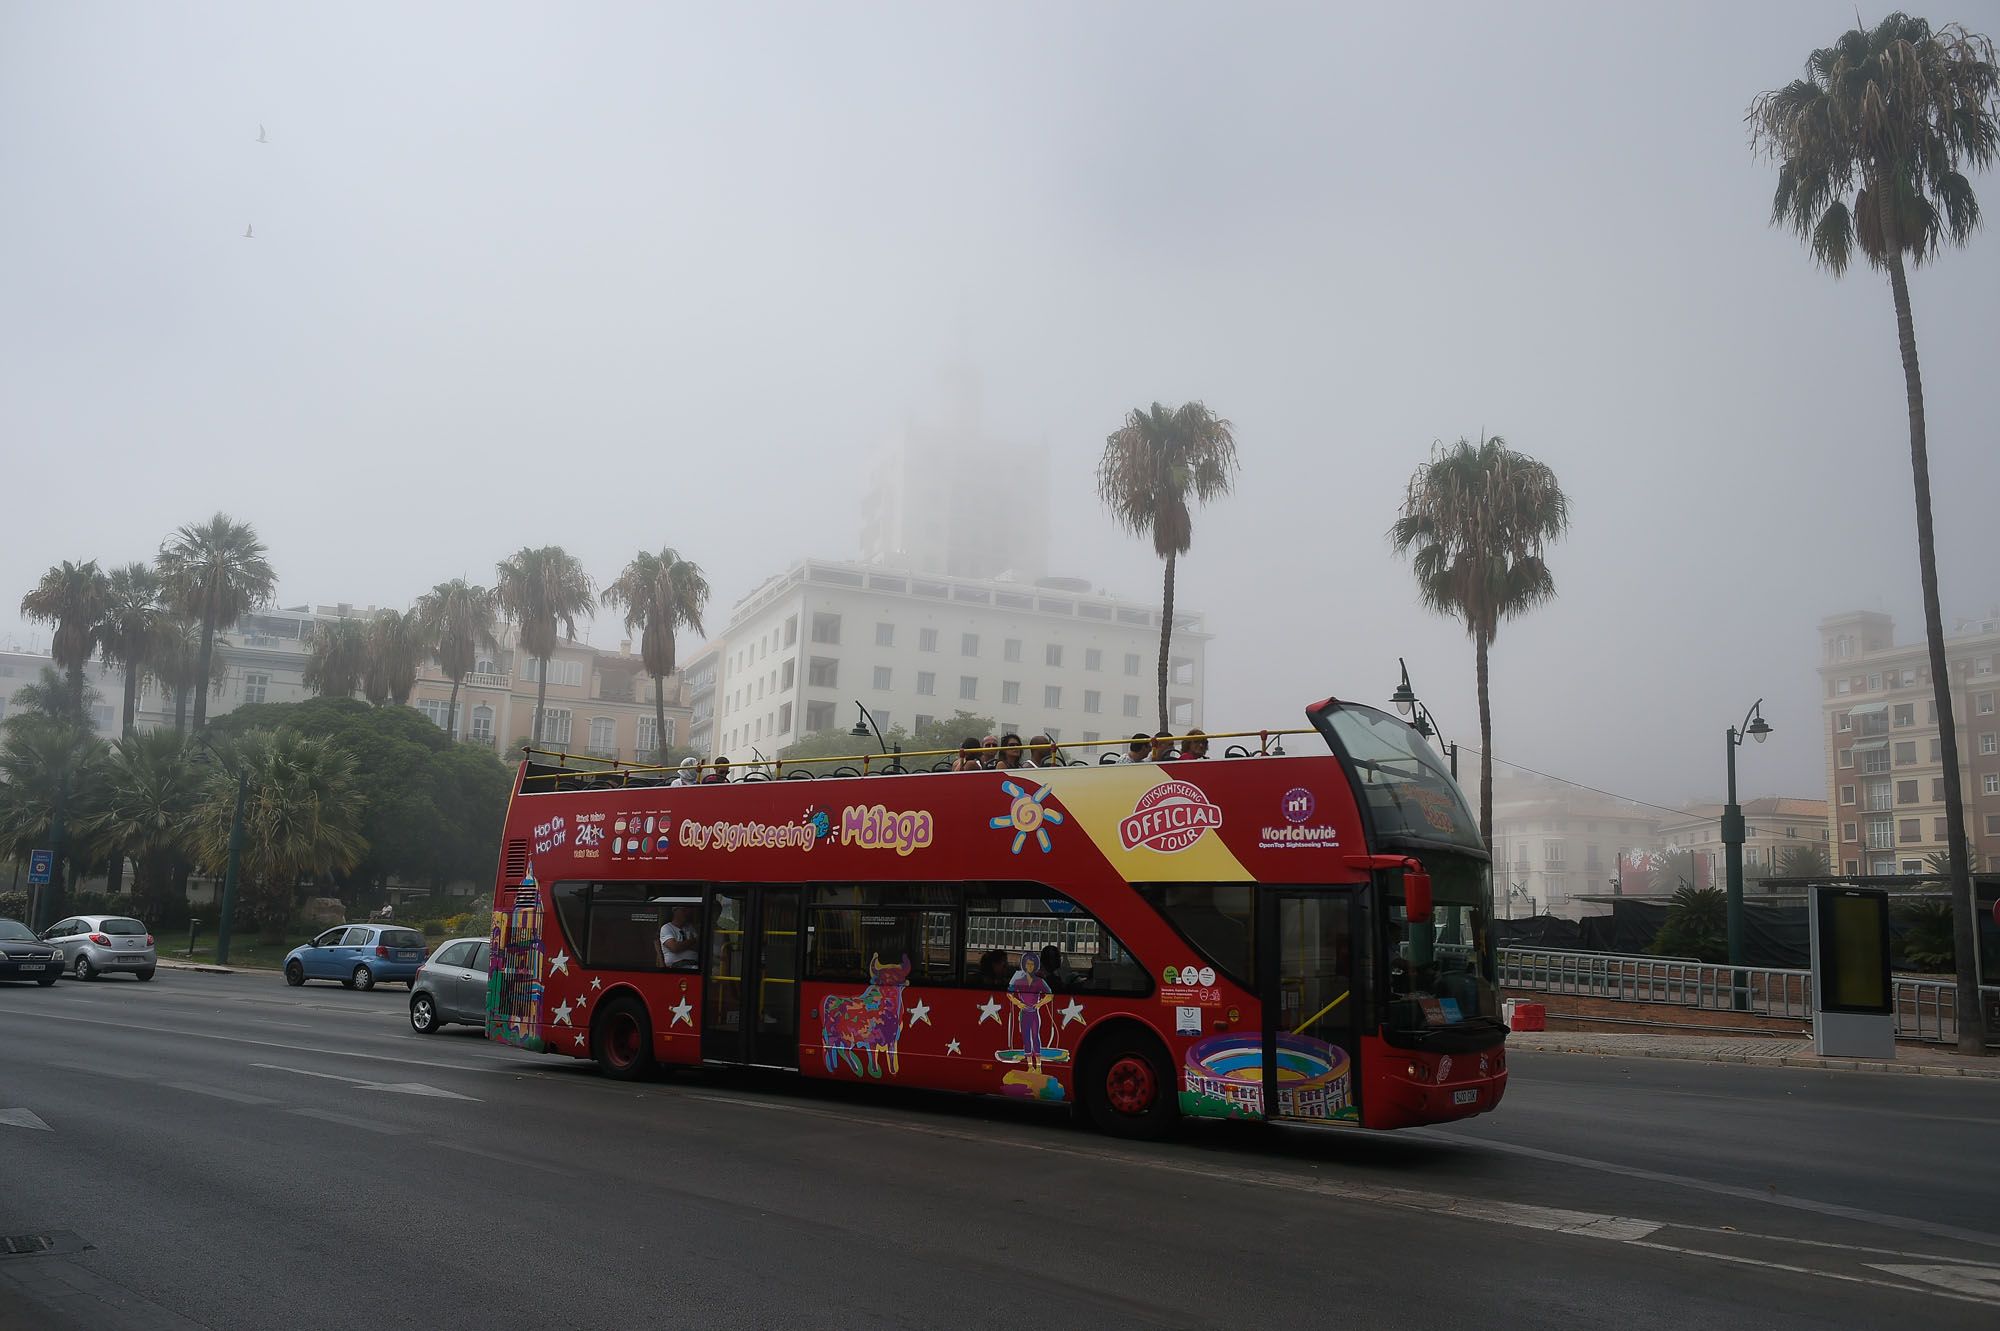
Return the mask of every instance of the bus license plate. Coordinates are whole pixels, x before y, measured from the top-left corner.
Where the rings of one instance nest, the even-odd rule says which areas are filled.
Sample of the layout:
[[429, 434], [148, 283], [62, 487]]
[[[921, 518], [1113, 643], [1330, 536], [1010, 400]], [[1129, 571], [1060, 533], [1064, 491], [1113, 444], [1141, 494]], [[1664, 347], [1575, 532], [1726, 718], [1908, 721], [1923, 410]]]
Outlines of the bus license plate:
[[1465, 1089], [1454, 1092], [1452, 1101], [1454, 1105], [1461, 1105], [1476, 1104], [1478, 1099], [1478, 1089]]

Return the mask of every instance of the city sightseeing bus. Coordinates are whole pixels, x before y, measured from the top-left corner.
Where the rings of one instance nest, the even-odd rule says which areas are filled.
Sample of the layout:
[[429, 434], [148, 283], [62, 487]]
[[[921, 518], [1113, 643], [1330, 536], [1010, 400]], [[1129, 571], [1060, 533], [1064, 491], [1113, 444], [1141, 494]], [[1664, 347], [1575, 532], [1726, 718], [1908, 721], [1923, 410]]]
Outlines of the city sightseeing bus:
[[1328, 699], [1307, 709], [1313, 729], [1330, 753], [1277, 756], [1261, 735], [1256, 756], [958, 772], [905, 770], [931, 754], [813, 761], [848, 775], [787, 777], [782, 763], [726, 784], [671, 785], [661, 769], [530, 752], [508, 808], [493, 912], [488, 1036], [519, 1048], [595, 1060], [610, 1077], [636, 1078], [661, 1065], [770, 1068], [817, 1078], [1007, 1096], [1076, 1108], [1113, 1134], [1159, 1136], [1184, 1115], [1389, 1128], [1454, 1120], [1495, 1109], [1506, 1089], [1506, 1066], [1494, 978], [1489, 861], [1462, 792], [1415, 728], [1374, 708]]

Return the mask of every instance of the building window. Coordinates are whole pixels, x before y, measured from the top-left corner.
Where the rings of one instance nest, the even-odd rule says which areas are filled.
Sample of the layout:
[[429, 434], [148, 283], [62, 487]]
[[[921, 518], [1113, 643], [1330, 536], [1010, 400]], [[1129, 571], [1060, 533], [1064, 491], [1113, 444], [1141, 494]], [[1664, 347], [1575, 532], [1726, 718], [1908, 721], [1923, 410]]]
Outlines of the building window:
[[1923, 871], [1921, 861], [1912, 859], [1901, 860], [1900, 872], [1907, 874], [1919, 874]]
[[979, 636], [975, 633], [962, 633], [961, 638], [961, 656], [976, 657], [979, 653]]
[[919, 733], [934, 725], [935, 717], [927, 714], [917, 713], [914, 719], [914, 730]]
[[779, 671], [780, 681], [778, 688], [783, 689], [790, 689], [795, 681], [795, 670], [796, 658], [788, 658], [782, 664]]
[[1100, 649], [1088, 648], [1085, 652], [1085, 669], [1089, 671], [1102, 671], [1102, 653]]
[[1045, 663], [1048, 667], [1059, 668], [1063, 665], [1063, 647], [1059, 644], [1052, 643], [1045, 646]]
[[544, 744], [569, 744], [572, 733], [572, 715], [570, 709], [557, 709], [552, 708], [543, 710], [541, 739]]
[[607, 717], [594, 717], [590, 719], [589, 734], [589, 752], [596, 754], [607, 754], [615, 752], [615, 719]]
[[473, 708], [471, 716], [470, 738], [476, 741], [489, 744], [493, 742], [495, 734], [495, 711], [491, 706], [483, 703]]
[[872, 688], [877, 691], [886, 691], [892, 688], [892, 668], [885, 666], [875, 666], [872, 672]]
[[818, 733], [832, 728], [835, 724], [835, 704], [830, 701], [807, 701], [805, 715], [806, 732], [811, 733]]
[[1044, 707], [1048, 709], [1061, 709], [1061, 690], [1060, 686], [1049, 685], [1044, 687]]
[[266, 673], [246, 673], [243, 679], [243, 700], [246, 705], [259, 704], [265, 702], [271, 677]]
[[1918, 802], [1919, 783], [1915, 780], [1904, 780], [1896, 783], [1896, 803], [1901, 804], [1909, 804]]
[[1844, 842], [1855, 842], [1857, 838], [1857, 823], [1848, 822], [1842, 825], [1842, 838]]
[[1931, 782], [1931, 798], [1933, 802], [1941, 802], [1945, 799], [1944, 790], [1944, 780], [1940, 777], [1932, 777]]
[[1996, 732], [1986, 732], [1979, 735], [1978, 752], [1983, 756], [1992, 755], [2000, 751], [2000, 736], [1996, 736]]
[[1990, 836], [2000, 836], [2000, 815], [1988, 814], [1985, 819], [1986, 833]]
[[936, 677], [935, 672], [927, 671], [918, 671], [916, 690], [919, 695], [926, 696], [934, 695], [935, 691]]
[[1128, 676], [1136, 676], [1140, 674], [1141, 666], [1141, 656], [1136, 653], [1126, 653], [1124, 660], [1124, 673]]
[[1848, 713], [1842, 712], [1836, 716], [1836, 728], [1838, 732], [1849, 732], [1852, 727], [1851, 717]]
[[1934, 737], [1929, 740], [1928, 752], [1929, 760], [1934, 763], [1941, 762], [1941, 738]]
[[783, 641], [785, 646], [796, 645], [798, 633], [798, 616], [795, 614], [788, 617], [783, 627]]
[[1561, 867], [1564, 863], [1564, 845], [1559, 842], [1545, 843], [1545, 864], [1551, 867]]
[[1978, 715], [1992, 715], [1995, 711], [1995, 695], [1992, 691], [1976, 695], [1975, 710]]
[[1867, 846], [1871, 849], [1882, 849], [1892, 847], [1894, 843], [1894, 820], [1889, 818], [1872, 818], [1867, 821]]
[[1976, 660], [1974, 674], [1982, 676], [1994, 674], [1994, 658], [1989, 656]]
[[1949, 824], [1948, 819], [1941, 817], [1934, 819], [1933, 839], [1940, 842], [1948, 841], [1949, 831]]
[[1888, 811], [1892, 806], [1892, 782], [1885, 780], [1868, 780], [1864, 785], [1867, 809], [1872, 812]]
[[421, 699], [416, 706], [418, 711], [440, 729], [446, 729], [452, 717], [448, 700], [442, 699]]
[[1844, 865], [1845, 872], [1849, 877], [1858, 876], [1859, 872], [1859, 862], [1855, 860], [1845, 860]]
[[655, 743], [656, 719], [653, 715], [645, 715], [638, 718], [635, 730], [635, 751], [642, 756], [652, 753], [660, 746]]
[[807, 682], [811, 687], [838, 688], [838, 660], [834, 658], [812, 657], [809, 661]]
[[[789, 733], [792, 728], [793, 704], [789, 701], [780, 705], [777, 711], [777, 718], [776, 729], [779, 734]], [[672, 720], [669, 724], [671, 734]]]
[[1890, 756], [1887, 748], [1879, 748], [1864, 754], [1863, 772], [1873, 774], [1886, 773], [1890, 768]]
[[1896, 742], [1894, 749], [1894, 759], [1895, 765], [1910, 765], [1916, 763], [1916, 745], [1914, 741]]
[[974, 676], [960, 676], [960, 691], [959, 695], [962, 700], [976, 700], [978, 693], [978, 679]]
[[1023, 645], [1022, 640], [1014, 638], [1004, 639], [1003, 648], [1003, 658], [1006, 662], [1017, 663], [1021, 661]]
[[2000, 774], [1989, 773], [1984, 775], [1983, 782], [1983, 793], [1987, 795], [2000, 794]]
[[1847, 768], [1852, 767], [1852, 750], [1843, 748], [1838, 752], [1838, 765], [1843, 768]]
[[1085, 690], [1084, 695], [1084, 709], [1086, 713], [1098, 713], [1101, 709], [1101, 693], [1096, 690]]
[[813, 615], [811, 631], [812, 642], [826, 644], [839, 644], [841, 640], [841, 616], [835, 613], [819, 612]]
[[919, 650], [925, 652], [936, 652], [938, 648], [938, 631], [934, 628], [921, 628], [919, 632]]
[[1001, 699], [1002, 705], [1009, 705], [1018, 704], [1020, 700], [1020, 683], [1016, 681], [1003, 681]]
[[1851, 785], [1842, 785], [1840, 789], [1840, 802], [1844, 805], [1851, 805], [1855, 803], [1855, 788]]
[[1881, 691], [1883, 684], [1883, 676], [1878, 672], [1870, 672], [1867, 677], [1867, 690], [1871, 692]]
[[1140, 698], [1136, 695], [1124, 695], [1123, 706], [1123, 716], [1136, 718], [1139, 714]]
[[1906, 727], [1914, 724], [1914, 704], [1904, 703], [1895, 705], [1893, 712], [1892, 725], [1899, 727]]
[[875, 641], [877, 646], [890, 647], [894, 645], [895, 629], [893, 623], [878, 623], [876, 627]]

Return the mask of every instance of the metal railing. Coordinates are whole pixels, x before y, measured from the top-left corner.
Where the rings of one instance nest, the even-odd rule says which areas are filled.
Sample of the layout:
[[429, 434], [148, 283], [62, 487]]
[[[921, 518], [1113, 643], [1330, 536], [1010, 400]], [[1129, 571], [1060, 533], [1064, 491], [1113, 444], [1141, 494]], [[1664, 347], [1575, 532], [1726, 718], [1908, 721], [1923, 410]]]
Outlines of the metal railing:
[[[1811, 971], [1796, 969], [1748, 967], [1739, 968], [1684, 959], [1543, 949], [1503, 948], [1496, 951], [1500, 986], [1519, 990], [1681, 1006], [1710, 1011], [1737, 1011], [1759, 1016], [1811, 1022]], [[1897, 1038], [1949, 1044], [1957, 1040], [1957, 992], [1955, 982], [1947, 978], [1892, 976]], [[2000, 987], [1986, 986], [1982, 992], [1990, 997], [2000, 994]], [[1736, 1002], [1740, 974], [1743, 1002]]]

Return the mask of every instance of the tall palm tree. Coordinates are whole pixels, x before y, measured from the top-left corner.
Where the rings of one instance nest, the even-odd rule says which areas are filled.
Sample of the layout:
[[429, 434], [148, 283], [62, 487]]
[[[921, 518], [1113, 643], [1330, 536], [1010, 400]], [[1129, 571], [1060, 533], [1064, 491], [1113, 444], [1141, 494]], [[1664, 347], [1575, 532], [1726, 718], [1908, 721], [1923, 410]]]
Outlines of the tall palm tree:
[[1450, 448], [1438, 447], [1410, 480], [1402, 511], [1389, 533], [1393, 548], [1410, 556], [1422, 603], [1431, 610], [1461, 619], [1474, 641], [1481, 755], [1480, 828], [1483, 840], [1491, 846], [1492, 800], [1492, 731], [1489, 689], [1489, 652], [1500, 623], [1555, 597], [1554, 580], [1543, 558], [1547, 545], [1568, 529], [1568, 502], [1551, 468], [1509, 448], [1499, 436], [1482, 437], [1477, 446], [1463, 438]]
[[676, 670], [675, 630], [683, 627], [702, 633], [701, 615], [711, 591], [699, 566], [683, 559], [671, 546], [656, 554], [641, 550], [600, 597], [605, 607], [624, 607], [626, 629], [640, 635], [641, 655], [654, 686], [656, 721], [655, 758], [663, 756], [667, 747], [664, 708], [664, 683]]
[[581, 562], [558, 546], [524, 548], [499, 562], [496, 568], [498, 606], [506, 618], [518, 626], [520, 647], [537, 661], [537, 702], [532, 731], [532, 742], [539, 746], [544, 728], [547, 665], [558, 644], [558, 624], [567, 638], [574, 640], [576, 618], [592, 614], [594, 591]]
[[1148, 536], [1165, 565], [1158, 681], [1159, 728], [1169, 729], [1168, 686], [1177, 558], [1190, 550], [1192, 525], [1191, 502], [1204, 503], [1229, 493], [1238, 464], [1232, 424], [1196, 400], [1170, 410], [1156, 401], [1149, 409], [1130, 410], [1122, 427], [1109, 435], [1096, 473], [1099, 497], [1122, 526], [1135, 535]]
[[204, 781], [201, 769], [193, 762], [186, 737], [161, 728], [143, 735], [127, 735], [117, 742], [103, 768], [97, 805], [86, 821], [87, 828], [107, 841], [119, 856], [132, 855], [138, 864], [134, 890], [148, 911], [156, 912], [170, 901], [176, 861], [185, 847], [187, 831]]
[[22, 861], [35, 847], [53, 850], [52, 877], [37, 904], [35, 927], [43, 927], [63, 912], [67, 867], [90, 862], [97, 852], [87, 831], [80, 827], [87, 817], [106, 747], [86, 726], [72, 717], [23, 714], [0, 725], [0, 846]]
[[198, 689], [213, 694], [219, 692], [225, 675], [225, 666], [219, 658], [211, 658], [207, 680], [201, 680], [196, 675], [201, 659], [201, 627], [198, 621], [179, 615], [165, 615], [147, 654], [148, 676], [174, 699], [175, 733], [186, 733], [189, 700]]
[[407, 611], [384, 610], [369, 624], [368, 639], [369, 669], [365, 688], [371, 700], [379, 702], [374, 691], [379, 687], [387, 699], [398, 706], [406, 706], [414, 687], [419, 667], [435, 650], [435, 643], [420, 612], [414, 608]]
[[368, 668], [368, 631], [360, 620], [341, 619], [316, 624], [303, 673], [303, 684], [321, 697], [350, 698], [361, 685]]
[[474, 669], [480, 648], [498, 651], [498, 642], [494, 631], [498, 605], [493, 590], [470, 584], [461, 578], [438, 584], [419, 600], [416, 612], [423, 622], [426, 640], [434, 645], [439, 665], [452, 683], [447, 725], [449, 737], [457, 739], [457, 700], [463, 678]]
[[1969, 870], [1956, 732], [1937, 581], [1924, 401], [1906, 271], [1967, 240], [1979, 219], [1978, 202], [1962, 170], [1988, 167], [2000, 151], [2000, 71], [1993, 41], [1953, 23], [1935, 29], [1924, 19], [1893, 12], [1872, 29], [1854, 28], [1807, 58], [1804, 76], [1754, 99], [1748, 114], [1756, 147], [1780, 164], [1771, 221], [1797, 231], [1815, 260], [1838, 276], [1857, 251], [1889, 278], [1905, 382], [1919, 557], [1932, 681], [1938, 712], [1958, 961], [1958, 1041], [1961, 1052], [1984, 1052], [1985, 1030], [1976, 972], [1977, 924]]
[[100, 635], [100, 650], [105, 663], [119, 665], [124, 675], [122, 734], [128, 737], [134, 733], [142, 677], [149, 653], [157, 641], [166, 613], [160, 601], [161, 583], [158, 575], [150, 565], [134, 562], [113, 570], [108, 576], [107, 608]]
[[223, 764], [205, 781], [189, 825], [189, 839], [196, 858], [213, 870], [226, 866], [240, 770], [248, 773], [239, 871], [247, 908], [267, 935], [281, 930], [288, 921], [302, 877], [343, 872], [357, 863], [367, 848], [360, 829], [365, 804], [351, 755], [328, 738], [307, 738], [289, 730], [248, 732], [223, 748]]
[[[233, 625], [242, 614], [268, 601], [275, 589], [275, 575], [266, 557], [266, 549], [249, 524], [236, 522], [218, 511], [208, 522], [183, 526], [163, 544], [156, 559], [169, 602], [183, 614], [201, 623], [200, 647], [194, 680], [210, 680], [215, 633]], [[195, 692], [193, 726], [199, 732], [206, 724], [208, 689], [202, 686]]]
[[66, 561], [49, 569], [20, 603], [21, 614], [31, 620], [55, 626], [50, 653], [58, 666], [66, 672], [72, 696], [73, 713], [80, 721], [86, 717], [83, 707], [84, 669], [99, 644], [109, 603], [109, 582], [94, 560], [79, 565]]

